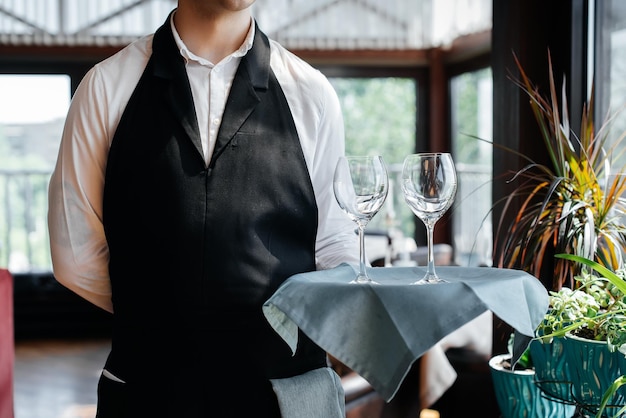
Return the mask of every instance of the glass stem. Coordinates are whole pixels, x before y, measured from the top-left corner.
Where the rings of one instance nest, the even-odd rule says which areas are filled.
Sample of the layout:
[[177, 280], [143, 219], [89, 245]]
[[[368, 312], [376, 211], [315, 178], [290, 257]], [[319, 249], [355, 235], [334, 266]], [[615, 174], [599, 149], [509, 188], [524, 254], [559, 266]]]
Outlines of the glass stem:
[[365, 251], [364, 234], [364, 226], [358, 225], [359, 238], [360, 256], [360, 266], [359, 279], [365, 279], [368, 277], [366, 271]]
[[432, 277], [436, 275], [435, 270], [433, 242], [434, 236], [434, 222], [426, 222], [427, 236], [428, 261], [427, 274], [428, 276]]

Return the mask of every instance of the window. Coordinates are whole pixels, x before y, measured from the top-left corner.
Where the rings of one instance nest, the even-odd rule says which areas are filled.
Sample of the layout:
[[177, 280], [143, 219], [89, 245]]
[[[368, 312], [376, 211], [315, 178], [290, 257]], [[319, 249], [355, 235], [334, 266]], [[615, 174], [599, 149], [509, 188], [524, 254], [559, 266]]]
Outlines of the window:
[[340, 99], [345, 123], [346, 145], [346, 155], [382, 155], [387, 166], [390, 182], [389, 194], [383, 207], [368, 225], [366, 231], [372, 232], [376, 231], [389, 232], [394, 229], [406, 237], [413, 237], [415, 228], [415, 217], [405, 203], [400, 186], [400, 178], [403, 160], [405, 156], [414, 152], [416, 140], [417, 88], [415, 79], [402, 77], [349, 78], [332, 77], [330, 79]]
[[0, 75], [0, 168], [0, 265], [7, 266], [13, 272], [50, 271], [51, 267], [47, 228], [47, 189], [50, 175], [54, 166], [61, 137], [64, 119], [70, 103], [70, 78], [65, 75]]
[[[626, 55], [624, 51], [626, 47], [626, 2], [615, 0], [596, 2], [596, 9], [597, 17], [596, 22], [597, 32], [595, 46], [595, 72], [594, 77], [596, 85], [596, 108], [595, 112], [596, 126], [600, 126], [601, 122], [610, 114], [620, 113], [618, 117], [613, 120], [609, 134], [611, 139], [615, 140], [626, 131], [626, 80]], [[626, 155], [622, 155], [621, 160], [613, 163], [622, 167], [626, 164]]]
[[490, 212], [492, 205], [491, 190], [492, 166], [492, 145], [476, 138], [492, 141], [492, 77], [490, 68], [464, 73], [451, 78], [451, 114], [452, 126], [451, 131], [452, 145], [458, 177], [458, 188], [453, 210], [453, 246], [455, 250], [455, 263], [464, 266], [491, 265], [492, 241], [492, 228]]

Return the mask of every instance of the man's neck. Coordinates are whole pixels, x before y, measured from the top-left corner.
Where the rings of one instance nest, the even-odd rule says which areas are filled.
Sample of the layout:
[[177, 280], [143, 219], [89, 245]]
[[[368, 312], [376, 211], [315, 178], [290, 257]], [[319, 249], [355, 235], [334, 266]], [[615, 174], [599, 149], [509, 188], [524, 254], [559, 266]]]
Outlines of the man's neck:
[[251, 15], [249, 9], [233, 12], [215, 13], [211, 14], [207, 13], [202, 14], [191, 8], [183, 8], [179, 7], [174, 16], [174, 24], [179, 35], [189, 50], [196, 55], [216, 64], [235, 51], [242, 45], [249, 30], [251, 22]]

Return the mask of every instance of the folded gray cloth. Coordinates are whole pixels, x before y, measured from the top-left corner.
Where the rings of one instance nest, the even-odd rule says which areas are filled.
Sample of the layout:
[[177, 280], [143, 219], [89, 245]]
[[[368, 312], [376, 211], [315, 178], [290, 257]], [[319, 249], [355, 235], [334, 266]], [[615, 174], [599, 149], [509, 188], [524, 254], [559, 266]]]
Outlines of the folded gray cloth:
[[522, 334], [532, 337], [536, 326], [542, 321], [549, 304], [549, 295], [545, 287], [534, 276], [519, 270], [476, 267], [441, 266], [437, 268], [438, 275], [448, 282], [435, 285], [417, 286], [409, 284], [424, 276], [426, 267], [385, 267], [369, 268], [368, 273], [379, 285], [356, 285], [349, 283], [357, 274], [353, 266], [344, 264], [336, 268], [299, 274], [290, 278], [264, 303], [263, 310], [268, 321], [295, 353], [298, 340], [298, 328], [320, 347], [368, 381], [387, 402], [391, 400], [414, 362], [442, 339], [468, 322], [489, 310]]
[[330, 367], [322, 367], [294, 377], [270, 380], [277, 396], [282, 418], [345, 418], [345, 394], [339, 377]]

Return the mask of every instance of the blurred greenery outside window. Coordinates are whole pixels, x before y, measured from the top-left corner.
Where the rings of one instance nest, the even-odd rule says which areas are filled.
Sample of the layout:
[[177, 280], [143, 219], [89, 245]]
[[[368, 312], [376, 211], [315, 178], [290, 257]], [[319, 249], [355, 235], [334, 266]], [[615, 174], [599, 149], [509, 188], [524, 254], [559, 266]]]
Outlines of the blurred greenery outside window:
[[[624, 52], [626, 48], [626, 2], [613, 0], [596, 4], [598, 18], [596, 22], [597, 30], [596, 34], [597, 38], [594, 43], [595, 53], [595, 87], [596, 101], [595, 118], [596, 127], [600, 126], [607, 117], [613, 117], [608, 134], [613, 142], [617, 142], [626, 130], [626, 56]], [[613, 173], [620, 171], [626, 164], [626, 151], [616, 154], [617, 160], [613, 162]]]
[[330, 79], [340, 99], [345, 125], [346, 155], [381, 155], [386, 163], [390, 180], [389, 194], [383, 207], [368, 224], [365, 232], [388, 232], [393, 228], [399, 229], [405, 237], [413, 237], [415, 229], [415, 217], [405, 202], [400, 187], [400, 177], [403, 161], [406, 155], [414, 152], [416, 140], [416, 106], [417, 88], [415, 79], [391, 77], [355, 78], [331, 77]]
[[[391, 181], [391, 192], [385, 205], [368, 226], [366, 230], [388, 231], [393, 227], [398, 228], [404, 236], [413, 237], [416, 228], [424, 228], [423, 224], [412, 213], [405, 202], [399, 184], [402, 165], [405, 156], [415, 151], [416, 137], [417, 93], [416, 80], [408, 78], [330, 78], [340, 98], [346, 126], [346, 153], [350, 155], [382, 155], [388, 167]], [[491, 264], [491, 219], [487, 216], [491, 205], [491, 175], [492, 171], [491, 146], [472, 138], [468, 134], [491, 140], [491, 102], [492, 90], [490, 69], [485, 69], [454, 77], [451, 82], [452, 112], [452, 151], [459, 177], [459, 189], [452, 209], [455, 256], [455, 262], [461, 265]]]
[[47, 189], [50, 175], [54, 166], [62, 133], [64, 119], [70, 102], [70, 78], [66, 75], [0, 75], [0, 169], [0, 267], [7, 267], [13, 272], [51, 271], [51, 264], [47, 228]]
[[451, 96], [451, 126], [452, 150], [458, 175], [458, 187], [455, 202], [452, 207], [453, 237], [453, 246], [455, 250], [455, 263], [464, 266], [491, 265], [492, 247], [492, 226], [490, 213], [492, 205], [491, 189], [492, 169], [492, 146], [475, 138], [477, 137], [492, 141], [492, 76], [490, 67], [475, 71], [467, 72], [451, 78], [450, 84]]

